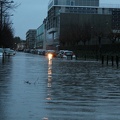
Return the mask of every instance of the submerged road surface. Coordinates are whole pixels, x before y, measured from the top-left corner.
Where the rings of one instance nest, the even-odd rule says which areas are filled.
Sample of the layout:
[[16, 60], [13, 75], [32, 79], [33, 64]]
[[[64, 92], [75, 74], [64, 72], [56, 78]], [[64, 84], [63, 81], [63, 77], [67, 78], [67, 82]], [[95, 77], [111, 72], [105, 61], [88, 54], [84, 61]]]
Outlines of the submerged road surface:
[[56, 59], [56, 58], [51, 61], [49, 61], [43, 56], [25, 53], [20, 53], [18, 52], [15, 56], [7, 57], [3, 63], [0, 57], [0, 120], [120, 120], [120, 69], [115, 69], [117, 68], [111, 66], [107, 67], [106, 66], [102, 67], [101, 63], [94, 61], [82, 61], [68, 60]]

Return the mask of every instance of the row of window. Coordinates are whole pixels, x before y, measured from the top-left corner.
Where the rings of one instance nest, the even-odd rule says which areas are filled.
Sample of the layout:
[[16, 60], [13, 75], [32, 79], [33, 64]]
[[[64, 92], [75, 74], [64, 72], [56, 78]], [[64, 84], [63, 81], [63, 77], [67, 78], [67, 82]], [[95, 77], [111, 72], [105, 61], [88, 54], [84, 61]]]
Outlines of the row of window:
[[56, 15], [57, 15], [62, 12], [65, 13], [81, 13], [88, 14], [86, 13], [91, 14], [89, 13], [94, 14], [98, 14], [96, 13], [101, 14], [112, 14], [112, 9], [106, 9], [102, 8], [104, 9], [99, 8], [85, 7], [64, 7], [66, 8], [62, 7], [58, 7], [60, 8], [58, 10], [57, 7], [54, 7], [54, 9], [51, 9], [48, 13], [48, 17], [49, 19]]
[[66, 12], [69, 13], [69, 12], [72, 13], [91, 13], [94, 14], [99, 12], [95, 9], [90, 10], [88, 9], [89, 10], [85, 9], [69, 9], [71, 10], [67, 9], [66, 8]]
[[53, 0], [49, 3], [48, 8], [49, 9], [54, 5], [63, 5], [76, 6], [99, 6], [99, 0]]
[[99, 6], [99, 0], [54, 0], [54, 5], [65, 5], [78, 6]]

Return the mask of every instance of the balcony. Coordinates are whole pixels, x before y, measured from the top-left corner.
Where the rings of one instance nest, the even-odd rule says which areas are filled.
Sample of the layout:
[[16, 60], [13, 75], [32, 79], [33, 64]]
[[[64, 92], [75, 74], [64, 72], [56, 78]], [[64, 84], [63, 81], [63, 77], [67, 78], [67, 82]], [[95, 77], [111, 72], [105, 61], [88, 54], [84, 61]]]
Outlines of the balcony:
[[48, 30], [48, 32], [49, 34], [57, 32], [57, 28], [52, 28]]

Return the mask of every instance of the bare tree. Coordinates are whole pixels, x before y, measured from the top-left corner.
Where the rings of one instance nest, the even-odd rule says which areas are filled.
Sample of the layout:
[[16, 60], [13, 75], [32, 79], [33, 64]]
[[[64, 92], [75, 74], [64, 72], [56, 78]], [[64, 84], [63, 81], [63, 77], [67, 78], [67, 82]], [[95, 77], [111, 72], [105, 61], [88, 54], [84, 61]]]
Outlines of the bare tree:
[[[13, 12], [10, 10], [14, 10], [19, 6], [15, 3], [13, 2], [15, 1], [7, 0], [0, 0], [0, 46], [5, 47], [6, 47], [6, 43], [10, 43], [12, 41], [14, 32], [13, 31], [12, 26], [12, 22], [10, 20], [10, 16], [12, 16], [11, 12]], [[9, 40], [8, 38], [9, 35]]]

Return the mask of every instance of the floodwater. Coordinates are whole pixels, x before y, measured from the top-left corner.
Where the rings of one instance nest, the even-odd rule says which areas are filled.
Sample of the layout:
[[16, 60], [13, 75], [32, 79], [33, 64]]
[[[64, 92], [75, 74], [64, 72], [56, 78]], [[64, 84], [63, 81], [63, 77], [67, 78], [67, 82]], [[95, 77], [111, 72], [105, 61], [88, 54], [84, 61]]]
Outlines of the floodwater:
[[71, 60], [53, 59], [52, 61], [48, 61], [46, 57], [27, 53], [18, 53], [14, 56], [6, 57], [4, 63], [2, 61], [0, 57], [0, 120], [120, 120], [120, 69], [115, 67], [109, 66], [102, 66], [99, 61], [81, 61]]

